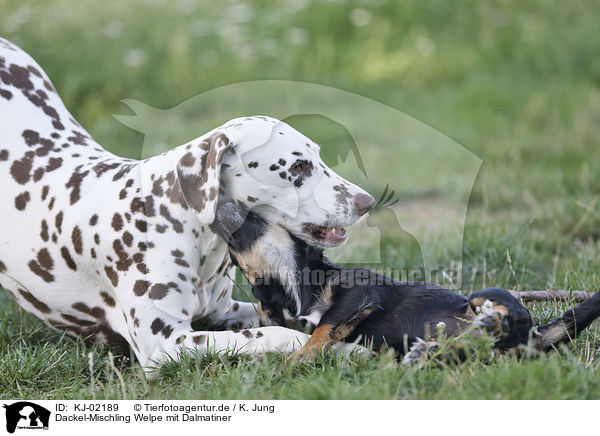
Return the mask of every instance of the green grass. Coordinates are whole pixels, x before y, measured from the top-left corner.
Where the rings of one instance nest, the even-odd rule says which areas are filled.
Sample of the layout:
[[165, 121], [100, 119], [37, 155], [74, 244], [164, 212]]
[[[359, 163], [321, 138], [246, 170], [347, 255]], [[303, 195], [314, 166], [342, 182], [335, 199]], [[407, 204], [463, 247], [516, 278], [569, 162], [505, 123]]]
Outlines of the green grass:
[[[289, 4], [254, 1], [248, 9], [232, 3], [189, 7], [192, 2], [103, 2], [58, 0], [30, 6], [15, 0], [0, 3], [0, 34], [22, 46], [45, 68], [72, 113], [100, 143], [119, 155], [139, 157], [144, 137], [116, 121], [111, 114], [132, 114], [119, 100], [129, 97], [159, 108], [170, 108], [201, 92], [239, 81], [274, 79], [306, 81], [336, 87], [377, 100], [406, 113], [450, 137], [483, 160], [469, 203], [462, 248], [455, 249], [453, 190], [461, 184], [450, 178], [423, 191], [425, 180], [400, 193], [401, 205], [416, 206], [398, 210], [408, 221], [423, 224], [415, 236], [427, 242], [437, 262], [462, 264], [464, 293], [491, 285], [521, 290], [554, 288], [592, 291], [600, 288], [598, 261], [600, 257], [600, 206], [595, 202], [600, 192], [600, 62], [598, 57], [600, 12], [592, 1], [404, 2], [383, 1], [329, 2], [294, 2], [305, 6], [294, 10]], [[351, 360], [328, 357], [313, 365], [291, 366], [276, 355], [259, 362], [236, 356], [187, 357], [162, 369], [160, 379], [146, 383], [137, 364], [123, 367], [127, 398], [192, 398], [367, 399], [600, 398], [599, 368], [600, 329], [596, 323], [584, 337], [565, 348], [534, 359], [477, 355], [458, 366], [429, 365], [419, 370], [402, 368], [388, 356]], [[99, 346], [92, 349], [94, 365], [90, 372], [87, 348], [56, 333], [19, 308], [2, 291], [0, 303], [0, 398], [120, 398], [123, 391], [109, 366], [107, 350]], [[403, 267], [418, 263], [419, 251], [406, 246], [404, 238], [391, 227], [382, 240], [386, 264]], [[536, 319], [544, 323], [570, 305], [548, 303], [530, 306]], [[393, 173], [403, 156], [389, 156], [382, 161], [383, 172]], [[310, 137], [332, 134], [318, 123], [305, 126]], [[420, 169], [402, 168], [403, 180], [425, 178]], [[359, 250], [367, 256], [380, 248], [367, 241]], [[440, 212], [437, 221], [421, 210]], [[342, 249], [331, 256], [344, 256]]]

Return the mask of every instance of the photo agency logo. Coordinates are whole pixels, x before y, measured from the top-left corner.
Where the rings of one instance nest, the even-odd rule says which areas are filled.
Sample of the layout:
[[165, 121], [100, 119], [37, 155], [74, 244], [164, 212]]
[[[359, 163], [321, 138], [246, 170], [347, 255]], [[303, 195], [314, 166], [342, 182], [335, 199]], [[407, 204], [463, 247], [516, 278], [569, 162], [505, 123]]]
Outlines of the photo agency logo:
[[35, 430], [42, 429], [47, 430], [49, 427], [49, 423], [51, 412], [43, 407], [31, 402], [18, 402], [8, 405], [2, 405], [5, 409], [6, 423], [6, 431], [11, 434], [15, 432], [16, 429], [23, 430]]
[[[456, 290], [460, 289], [462, 282], [462, 246], [467, 208], [473, 186], [482, 161], [470, 151], [438, 131], [400, 111], [371, 99], [338, 89], [304, 82], [266, 80], [233, 84], [207, 91], [170, 109], [158, 109], [134, 100], [122, 100], [135, 114], [114, 116], [119, 122], [145, 135], [140, 158], [148, 158], [186, 143], [232, 120], [224, 129], [226, 135], [235, 137], [235, 131], [249, 116], [262, 115], [275, 119], [270, 132], [251, 132], [255, 137], [244, 139], [244, 146], [232, 145], [227, 159], [238, 159], [240, 172], [232, 176], [241, 177], [256, 195], [239, 192], [237, 203], [268, 217], [270, 222], [277, 222], [292, 234], [310, 243], [310, 237], [321, 238], [322, 246], [327, 246], [327, 240], [347, 240], [338, 249], [333, 242], [325, 253], [331, 261], [346, 268], [368, 268], [398, 281], [425, 281]], [[350, 216], [349, 209], [355, 199], [351, 186], [332, 182], [336, 174], [368, 192], [376, 201], [369, 214], [347, 228], [334, 224]], [[306, 150], [296, 151], [297, 158], [282, 157], [273, 144], [291, 139], [283, 122], [305, 136]], [[324, 228], [309, 228], [308, 239], [294, 223], [303, 223], [307, 217], [321, 216], [325, 222], [334, 223]], [[299, 153], [309, 154], [311, 145], [316, 145], [321, 161], [316, 167]], [[218, 186], [219, 194], [231, 188], [231, 183]], [[147, 186], [145, 194], [151, 194], [153, 187]]]

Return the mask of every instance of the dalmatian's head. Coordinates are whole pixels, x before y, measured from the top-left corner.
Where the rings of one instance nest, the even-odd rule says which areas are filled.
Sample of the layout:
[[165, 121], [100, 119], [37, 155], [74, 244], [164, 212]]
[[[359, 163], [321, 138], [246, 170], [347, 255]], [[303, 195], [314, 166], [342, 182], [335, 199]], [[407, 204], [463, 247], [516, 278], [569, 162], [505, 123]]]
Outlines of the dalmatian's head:
[[209, 224], [213, 222], [217, 205], [232, 201], [248, 210], [252, 210], [259, 214], [269, 223], [278, 224], [295, 236], [313, 245], [325, 248], [335, 247], [344, 243], [347, 237], [345, 227], [354, 224], [371, 209], [375, 201], [368, 193], [338, 175], [325, 165], [320, 156], [320, 146], [288, 125], [276, 119], [262, 116], [236, 119], [217, 129], [201, 145], [205, 154], [196, 162], [185, 162], [185, 155], [177, 166], [181, 187], [188, 204], [198, 211], [201, 222]]

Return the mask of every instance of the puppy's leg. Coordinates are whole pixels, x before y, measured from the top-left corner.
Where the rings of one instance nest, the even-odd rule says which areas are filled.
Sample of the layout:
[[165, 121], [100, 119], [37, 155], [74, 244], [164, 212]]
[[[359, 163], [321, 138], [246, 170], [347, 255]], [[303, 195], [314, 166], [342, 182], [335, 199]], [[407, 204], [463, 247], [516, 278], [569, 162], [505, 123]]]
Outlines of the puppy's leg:
[[321, 325], [314, 330], [307, 343], [299, 350], [291, 356], [291, 360], [295, 362], [302, 360], [310, 360], [314, 357], [316, 353], [329, 347], [335, 342], [339, 340], [337, 335], [335, 333], [335, 326], [331, 324], [324, 324], [326, 325]]
[[318, 352], [332, 348], [332, 346], [337, 347], [339, 351], [346, 352], [355, 350], [363, 352], [367, 349], [363, 347], [352, 344], [341, 344], [340, 342], [354, 331], [357, 325], [370, 315], [379, 305], [376, 300], [362, 293], [361, 289], [357, 289], [357, 292], [349, 292], [340, 299], [325, 313], [321, 319], [318, 327], [314, 330], [308, 343], [292, 356], [292, 360], [296, 361], [313, 359]]

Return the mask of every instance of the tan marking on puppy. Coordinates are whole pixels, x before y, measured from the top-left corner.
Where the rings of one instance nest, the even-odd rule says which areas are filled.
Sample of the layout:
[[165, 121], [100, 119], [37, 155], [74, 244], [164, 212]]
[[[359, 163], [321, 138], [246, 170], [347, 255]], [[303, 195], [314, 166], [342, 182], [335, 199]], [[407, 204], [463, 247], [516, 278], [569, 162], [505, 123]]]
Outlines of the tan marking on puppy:
[[475, 310], [475, 308], [483, 306], [483, 305], [487, 299], [481, 298], [475, 298], [471, 300], [470, 301], [469, 303], [473, 310]]
[[355, 328], [366, 318], [373, 312], [374, 308], [367, 308], [362, 311], [360, 315], [355, 318], [352, 322], [344, 324], [339, 325], [333, 332], [332, 336], [337, 342], [342, 340], [352, 333]]
[[493, 303], [493, 310], [501, 315], [502, 320], [505, 317], [509, 315], [509, 311], [508, 310], [505, 306], [498, 304]]
[[542, 332], [541, 343], [541, 347], [544, 348], [548, 347], [553, 344], [562, 341], [565, 337], [569, 337], [569, 326], [564, 322], [560, 322]]
[[260, 242], [252, 245], [252, 247], [244, 252], [238, 252], [232, 251], [237, 261], [250, 283], [255, 284], [257, 280], [262, 278], [266, 279], [271, 277], [277, 279], [283, 286], [289, 296], [295, 301], [297, 311], [300, 311], [300, 298], [296, 276], [290, 272], [295, 271], [294, 248], [293, 242], [286, 230], [279, 226], [269, 226], [267, 233], [261, 237]]
[[311, 337], [305, 346], [291, 356], [291, 360], [295, 362], [302, 360], [310, 360], [314, 359], [316, 353], [322, 350], [327, 350], [335, 342], [339, 342], [352, 333], [358, 324], [373, 312], [373, 308], [363, 309], [360, 315], [355, 318], [352, 322], [343, 324], [336, 327], [331, 324], [327, 324], [317, 327], [313, 332]]
[[290, 360], [293, 362], [297, 362], [301, 360], [314, 360], [315, 354], [329, 346], [337, 340], [333, 336], [334, 325], [328, 324], [317, 327], [314, 331], [309, 340], [302, 348], [290, 356]]

